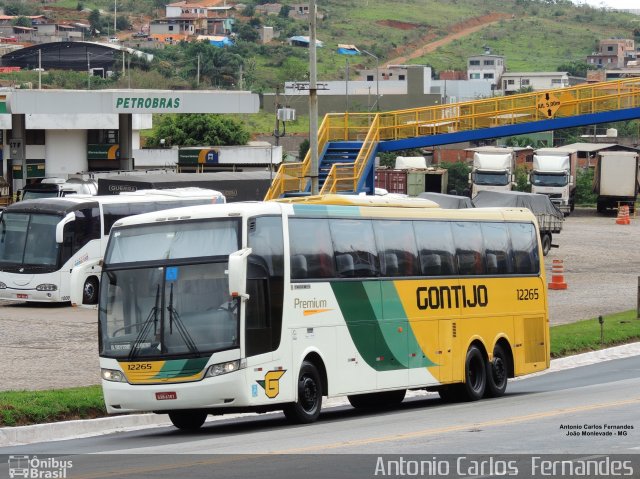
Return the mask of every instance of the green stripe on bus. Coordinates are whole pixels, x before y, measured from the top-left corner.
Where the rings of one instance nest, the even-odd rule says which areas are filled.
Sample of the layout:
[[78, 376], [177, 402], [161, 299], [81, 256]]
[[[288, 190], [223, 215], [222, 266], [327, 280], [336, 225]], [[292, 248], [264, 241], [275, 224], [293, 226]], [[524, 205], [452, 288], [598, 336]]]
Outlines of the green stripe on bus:
[[[383, 302], [383, 309], [384, 323], [393, 323], [395, 327], [390, 331], [391, 337], [395, 338], [402, 336], [402, 350], [397, 352], [404, 355], [398, 357], [407, 357], [407, 367], [412, 368], [430, 367], [436, 365], [422, 350], [416, 337], [407, 319], [408, 315], [403, 306], [396, 288], [394, 281], [381, 281], [380, 285]], [[402, 328], [404, 334], [400, 335], [397, 330], [398, 326]], [[385, 336], [390, 345], [395, 342], [387, 336]]]
[[301, 204], [293, 204], [294, 212], [296, 215], [307, 216], [334, 217], [357, 217], [361, 216], [360, 207], [356, 206], [343, 206], [323, 205]]
[[[384, 336], [391, 336], [387, 330], [386, 334], [382, 330], [378, 315], [381, 315], [381, 307], [379, 289], [379, 283], [375, 282], [368, 286], [369, 293], [362, 282], [357, 281], [333, 282], [331, 285], [350, 334], [359, 353], [367, 364], [377, 371], [382, 371], [404, 369], [408, 367], [406, 360], [407, 355], [401, 356], [402, 361], [391, 351], [401, 349], [399, 345], [394, 343], [391, 348]], [[373, 291], [372, 288], [378, 288], [378, 292]]]
[[197, 358], [194, 359], [167, 360], [160, 371], [154, 377], [155, 379], [168, 378], [172, 378], [190, 376], [200, 373], [208, 361], [208, 358]]

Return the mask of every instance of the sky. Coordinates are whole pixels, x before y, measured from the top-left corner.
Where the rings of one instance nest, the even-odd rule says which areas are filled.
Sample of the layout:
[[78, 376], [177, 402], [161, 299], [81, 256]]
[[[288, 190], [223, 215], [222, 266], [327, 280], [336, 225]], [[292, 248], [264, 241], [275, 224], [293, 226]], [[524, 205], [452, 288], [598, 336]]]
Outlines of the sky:
[[611, 8], [624, 9], [640, 9], [640, 2], [637, 0], [572, 0], [575, 4], [586, 3], [596, 7], [600, 7], [603, 5]]

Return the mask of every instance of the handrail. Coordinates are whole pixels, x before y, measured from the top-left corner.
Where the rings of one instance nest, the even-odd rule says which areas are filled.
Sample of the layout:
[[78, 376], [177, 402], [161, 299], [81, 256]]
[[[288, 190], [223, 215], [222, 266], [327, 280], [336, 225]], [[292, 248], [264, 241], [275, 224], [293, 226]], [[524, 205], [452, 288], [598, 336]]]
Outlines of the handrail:
[[[640, 78], [632, 78], [498, 97], [457, 103], [391, 111], [374, 115], [370, 113], [326, 114], [319, 130], [319, 153], [331, 141], [359, 141], [365, 136], [363, 144], [354, 164], [337, 164], [331, 169], [322, 192], [355, 191], [376, 142], [473, 130], [501, 126], [629, 108], [640, 108]], [[300, 191], [305, 189], [310, 167], [309, 153], [302, 164], [282, 165], [267, 195], [267, 199], [278, 197], [286, 191]], [[295, 181], [288, 181], [287, 176], [295, 176], [299, 167], [301, 176], [297, 178], [300, 188], [295, 188]], [[351, 174], [346, 174], [344, 170], [352, 167]]]

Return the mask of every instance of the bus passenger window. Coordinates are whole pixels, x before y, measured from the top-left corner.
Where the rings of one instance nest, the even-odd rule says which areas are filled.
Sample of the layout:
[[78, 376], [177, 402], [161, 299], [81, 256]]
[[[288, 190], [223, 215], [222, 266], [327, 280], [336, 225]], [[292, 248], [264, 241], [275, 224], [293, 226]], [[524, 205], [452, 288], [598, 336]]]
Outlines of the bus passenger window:
[[413, 221], [413, 226], [419, 254], [422, 271], [422, 275], [429, 276], [441, 276], [455, 275], [457, 271], [457, 266], [455, 262], [455, 254], [454, 243], [450, 223], [443, 221]]
[[513, 274], [513, 264], [511, 258], [511, 249], [509, 240], [509, 236], [506, 223], [483, 223], [481, 224], [485, 250], [487, 274]]
[[412, 221], [382, 220], [375, 220], [373, 224], [375, 239], [381, 261], [381, 272], [382, 276], [390, 277], [407, 276], [415, 276], [419, 275], [416, 244], [412, 225]]
[[306, 279], [308, 276], [308, 270], [306, 256], [298, 254], [291, 257], [291, 275], [292, 279]]
[[458, 262], [458, 271], [460, 275], [480, 275], [485, 274], [485, 267], [483, 254], [484, 248], [480, 224], [475, 222], [452, 222], [451, 225], [455, 243]]
[[[318, 279], [335, 277], [335, 273], [332, 244], [329, 229], [329, 223], [327, 219], [294, 218], [289, 218], [289, 228], [291, 263], [291, 279]], [[296, 269], [294, 270], [294, 258], [298, 256], [302, 257], [295, 261]], [[296, 268], [302, 265], [303, 257], [305, 268], [300, 269]]]
[[[371, 221], [362, 219], [330, 219], [330, 228], [337, 268], [340, 276], [364, 277], [374, 277], [380, 274], [377, 250]], [[353, 274], [349, 273], [349, 261], [353, 261]], [[346, 256], [350, 256], [351, 260], [347, 260]], [[341, 274], [340, 269], [345, 269]]]
[[509, 223], [509, 229], [511, 240], [513, 255], [513, 259], [515, 266], [515, 272], [519, 274], [535, 274], [539, 273], [539, 265], [540, 261], [538, 253], [538, 246], [535, 229], [532, 224], [518, 223]]

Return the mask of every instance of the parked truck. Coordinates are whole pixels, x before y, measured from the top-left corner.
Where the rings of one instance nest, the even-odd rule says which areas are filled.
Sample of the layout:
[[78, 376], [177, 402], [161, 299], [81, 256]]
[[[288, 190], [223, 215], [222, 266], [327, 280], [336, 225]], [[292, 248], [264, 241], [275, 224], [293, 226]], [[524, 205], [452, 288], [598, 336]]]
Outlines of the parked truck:
[[515, 180], [515, 154], [512, 149], [502, 148], [485, 148], [483, 151], [474, 153], [473, 164], [472, 171], [469, 176], [469, 181], [471, 188], [471, 198], [475, 197], [479, 191], [511, 191]]
[[625, 151], [602, 151], [598, 155], [594, 177], [593, 192], [597, 194], [597, 211], [602, 214], [608, 209], [616, 209], [623, 204], [629, 206], [630, 213], [635, 212], [635, 204], [640, 186], [640, 169], [638, 153]]
[[562, 211], [564, 215], [568, 215], [574, 210], [575, 204], [576, 182], [577, 150], [557, 148], [544, 148], [536, 150], [533, 159], [533, 167], [530, 173], [531, 192], [547, 195], [556, 206]]

